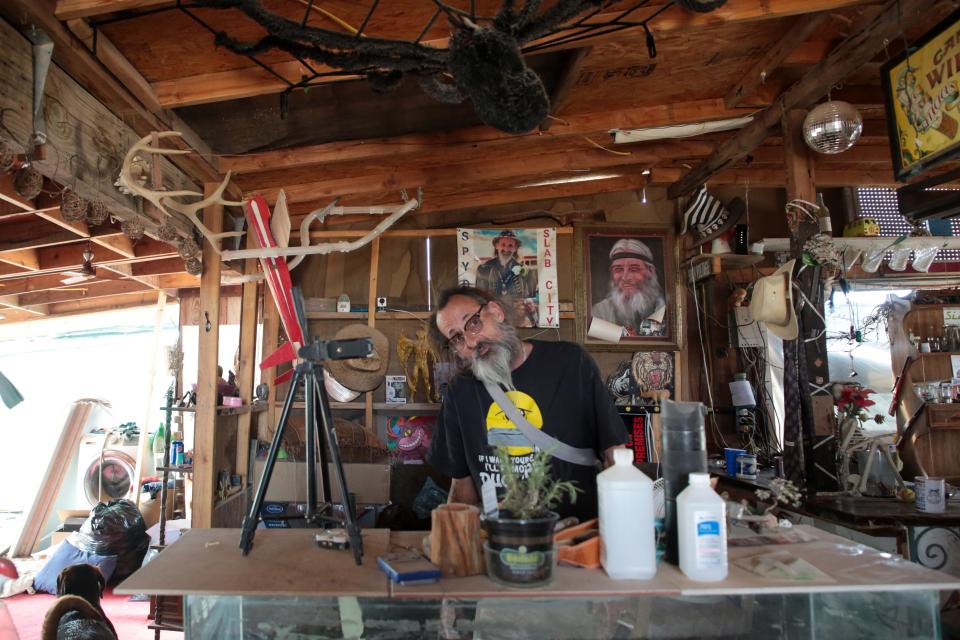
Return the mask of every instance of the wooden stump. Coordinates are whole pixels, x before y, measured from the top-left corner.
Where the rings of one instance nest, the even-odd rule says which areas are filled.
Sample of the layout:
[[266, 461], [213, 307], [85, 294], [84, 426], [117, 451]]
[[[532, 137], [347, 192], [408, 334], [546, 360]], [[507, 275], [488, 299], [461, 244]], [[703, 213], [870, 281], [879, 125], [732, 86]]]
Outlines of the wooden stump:
[[480, 531], [480, 510], [475, 506], [454, 503], [442, 505], [433, 510], [431, 517], [432, 522], [430, 538], [430, 561], [440, 568], [444, 576], [454, 575], [460, 577], [481, 574], [485, 572]]

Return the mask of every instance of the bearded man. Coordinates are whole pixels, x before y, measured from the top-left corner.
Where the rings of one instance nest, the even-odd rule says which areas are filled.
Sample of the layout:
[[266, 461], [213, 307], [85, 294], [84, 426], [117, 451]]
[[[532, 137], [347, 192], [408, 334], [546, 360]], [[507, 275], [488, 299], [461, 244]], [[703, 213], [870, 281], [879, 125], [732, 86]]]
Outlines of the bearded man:
[[[504, 395], [531, 427], [553, 439], [545, 448], [551, 452], [551, 474], [559, 480], [574, 480], [581, 492], [574, 503], [562, 502], [556, 510], [563, 517], [574, 515], [582, 521], [597, 516], [596, 476], [602, 460], [611, 460], [611, 449], [624, 444], [629, 437], [593, 359], [576, 343], [521, 340], [508, 320], [509, 306], [487, 291], [471, 287], [459, 287], [442, 292], [431, 325], [431, 334], [440, 349], [444, 349], [462, 369], [444, 393], [440, 414], [427, 460], [437, 469], [453, 478], [449, 498], [451, 502], [477, 504], [484, 485], [490, 483], [502, 494], [499, 461], [495, 447], [505, 447], [514, 465], [524, 476], [535, 447], [491, 394], [491, 390]], [[573, 462], [561, 458], [563, 448], [589, 453], [588, 461]]]
[[493, 240], [494, 256], [477, 267], [476, 287], [491, 292], [496, 295], [522, 299], [535, 296], [537, 287], [536, 270], [524, 267], [518, 260], [521, 243], [515, 233], [509, 230], [503, 230]]
[[592, 316], [623, 327], [630, 336], [657, 336], [665, 334], [664, 316], [666, 311], [666, 301], [652, 252], [646, 244], [636, 239], [621, 238], [615, 242], [609, 254], [610, 264], [610, 282], [607, 297], [592, 306]]

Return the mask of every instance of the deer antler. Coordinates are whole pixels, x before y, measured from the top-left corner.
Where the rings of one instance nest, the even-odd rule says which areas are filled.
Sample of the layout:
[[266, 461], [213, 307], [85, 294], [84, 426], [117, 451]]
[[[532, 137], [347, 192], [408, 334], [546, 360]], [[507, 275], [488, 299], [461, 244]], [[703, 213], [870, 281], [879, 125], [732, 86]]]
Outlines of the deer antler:
[[[230, 181], [231, 173], [228, 172], [218, 188], [211, 194], [204, 198], [202, 193], [188, 190], [170, 191], [162, 191], [147, 189], [132, 175], [132, 167], [135, 158], [139, 152], [161, 155], [180, 155], [192, 153], [188, 150], [159, 148], [151, 146], [152, 134], [142, 138], [128, 150], [121, 167], [120, 180], [127, 189], [155, 205], [160, 211], [169, 210], [181, 213], [191, 221], [210, 243], [217, 253], [221, 253], [218, 241], [224, 238], [242, 236], [244, 231], [234, 231], [215, 233], [203, 224], [197, 215], [198, 211], [213, 204], [221, 204], [227, 206], [242, 206], [243, 202], [223, 200], [223, 194]], [[164, 131], [156, 134], [159, 139], [183, 136], [179, 131]], [[192, 203], [182, 203], [172, 199], [178, 197], [199, 197], [203, 199]]]

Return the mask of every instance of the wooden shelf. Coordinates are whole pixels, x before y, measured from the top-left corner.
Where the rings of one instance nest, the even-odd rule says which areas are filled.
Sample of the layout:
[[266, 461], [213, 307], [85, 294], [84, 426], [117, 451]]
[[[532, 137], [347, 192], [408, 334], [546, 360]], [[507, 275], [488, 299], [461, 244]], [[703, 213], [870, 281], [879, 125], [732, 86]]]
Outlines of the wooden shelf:
[[171, 466], [161, 466], [156, 468], [157, 471], [161, 471], [183, 473], [193, 473], [193, 465], [185, 465], [181, 466], [173, 465]]
[[[217, 415], [237, 415], [247, 413], [252, 411], [255, 412], [266, 409], [266, 403], [257, 403], [252, 405], [245, 405], [238, 407], [230, 407], [221, 405], [217, 407]], [[173, 412], [195, 413], [197, 407], [173, 407], [169, 409]], [[160, 409], [166, 411], [166, 406]]]
[[[379, 320], [429, 320], [433, 312], [423, 311], [413, 311], [409, 312], [399, 311], [388, 311], [386, 312], [377, 312], [374, 317]], [[341, 320], [362, 319], [364, 320], [368, 318], [368, 312], [306, 312], [306, 318], [312, 320]], [[569, 311], [559, 313], [561, 319], [571, 319], [575, 317], [575, 312]], [[741, 257], [753, 257], [751, 256], [738, 256]]]
[[[375, 411], [439, 411], [440, 407], [440, 403], [427, 403], [425, 402], [400, 404], [396, 403], [376, 402], [372, 404]], [[343, 403], [335, 402], [331, 402], [330, 405], [331, 410], [364, 410], [366, 406], [364, 402], [347, 402]], [[305, 403], [298, 402], [293, 403], [293, 409], [305, 409]], [[277, 406], [282, 406], [282, 402], [276, 402]]]
[[960, 356], [960, 351], [941, 351], [937, 352], [918, 352], [918, 355], [923, 358], [930, 358], [938, 356]]
[[758, 264], [764, 260], [764, 255], [750, 254], [745, 255], [739, 254], [715, 254], [705, 253], [694, 256], [683, 263], [683, 267], [689, 267], [707, 261], [712, 261], [724, 266], [729, 266], [738, 268], [750, 266]]

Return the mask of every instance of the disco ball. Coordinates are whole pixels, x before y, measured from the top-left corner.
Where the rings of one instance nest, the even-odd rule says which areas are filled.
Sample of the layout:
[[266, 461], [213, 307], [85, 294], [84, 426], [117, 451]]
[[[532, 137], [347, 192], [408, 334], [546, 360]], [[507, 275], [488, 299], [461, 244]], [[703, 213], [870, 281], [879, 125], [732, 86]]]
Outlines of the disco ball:
[[838, 154], [852, 147], [862, 133], [863, 126], [861, 114], [851, 104], [841, 101], [828, 101], [813, 108], [806, 116], [803, 123], [803, 136], [808, 146], [819, 153], [826, 154]]

